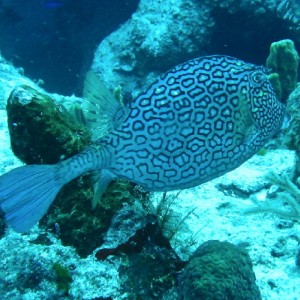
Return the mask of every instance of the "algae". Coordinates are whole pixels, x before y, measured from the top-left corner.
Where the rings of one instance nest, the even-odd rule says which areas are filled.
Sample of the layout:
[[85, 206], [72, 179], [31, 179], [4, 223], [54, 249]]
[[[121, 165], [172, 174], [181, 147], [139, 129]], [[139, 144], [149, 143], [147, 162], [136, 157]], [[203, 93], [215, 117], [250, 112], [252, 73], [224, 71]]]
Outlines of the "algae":
[[7, 103], [8, 125], [11, 141], [11, 146], [15, 155], [27, 164], [46, 163], [52, 164], [69, 157], [83, 150], [90, 141], [89, 132], [80, 124], [75, 121], [62, 105], [57, 104], [51, 97], [36, 90], [28, 86], [22, 85], [14, 89], [11, 93]]
[[55, 271], [56, 277], [56, 281], [57, 289], [65, 293], [66, 294], [68, 294], [70, 287], [70, 285], [72, 281], [72, 277], [69, 270], [58, 262], [56, 262], [52, 265], [52, 269]]

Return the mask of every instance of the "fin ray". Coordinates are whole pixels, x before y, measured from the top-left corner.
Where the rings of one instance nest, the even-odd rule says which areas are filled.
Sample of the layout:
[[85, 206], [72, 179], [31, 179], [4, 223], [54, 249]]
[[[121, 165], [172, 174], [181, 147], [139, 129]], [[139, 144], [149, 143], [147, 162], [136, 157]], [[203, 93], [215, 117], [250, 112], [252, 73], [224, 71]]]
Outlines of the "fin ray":
[[94, 72], [91, 71], [87, 73], [85, 81], [83, 92], [82, 111], [85, 125], [89, 128], [92, 134], [93, 141], [105, 135], [113, 129], [119, 126], [124, 120], [127, 114], [127, 109], [118, 101], [114, 97], [100, 79]]
[[57, 194], [63, 185], [58, 179], [58, 169], [56, 165], [31, 165], [17, 168], [5, 174], [0, 177], [0, 206], [4, 213], [6, 221], [18, 232], [25, 232], [38, 222], [46, 212], [49, 207], [55, 198]]

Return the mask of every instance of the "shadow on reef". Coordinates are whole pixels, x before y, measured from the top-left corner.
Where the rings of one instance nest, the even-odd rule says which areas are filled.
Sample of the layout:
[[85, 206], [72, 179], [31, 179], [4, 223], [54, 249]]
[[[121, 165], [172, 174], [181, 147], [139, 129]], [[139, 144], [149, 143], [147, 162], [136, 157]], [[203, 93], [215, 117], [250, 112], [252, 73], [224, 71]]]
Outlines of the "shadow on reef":
[[162, 233], [157, 216], [146, 213], [141, 204], [137, 202], [130, 206], [126, 204], [115, 216], [107, 233], [104, 238], [104, 242], [102, 246], [96, 250], [95, 257], [99, 260], [105, 260], [109, 255], [119, 256], [123, 259], [119, 269], [123, 292], [127, 294], [128, 299], [161, 299], [166, 290], [173, 288], [176, 283], [176, 275], [185, 265], [172, 248], [168, 239]]

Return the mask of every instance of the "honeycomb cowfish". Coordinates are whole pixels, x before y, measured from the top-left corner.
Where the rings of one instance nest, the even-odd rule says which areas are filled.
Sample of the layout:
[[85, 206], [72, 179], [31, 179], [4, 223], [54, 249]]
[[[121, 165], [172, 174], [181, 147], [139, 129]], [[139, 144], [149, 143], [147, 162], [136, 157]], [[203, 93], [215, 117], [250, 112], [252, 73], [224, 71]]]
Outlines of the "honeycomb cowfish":
[[263, 67], [244, 62], [232, 57], [216, 55], [193, 59], [175, 67], [157, 79], [147, 90], [143, 92], [125, 109], [116, 99], [105, 106], [95, 103], [103, 101], [103, 97], [99, 97], [91, 90], [93, 105], [86, 117], [97, 121], [98, 115], [100, 120], [101, 112], [97, 113], [97, 108], [105, 109], [106, 123], [111, 124], [109, 132], [79, 154], [53, 165], [32, 165], [19, 167], [5, 174], [0, 177], [0, 206], [5, 215], [6, 221], [18, 232], [25, 232], [39, 221], [64, 185], [85, 172], [94, 171], [101, 173], [95, 186], [95, 193], [99, 196], [111, 180], [121, 178], [134, 182], [150, 191], [167, 191], [194, 187], [235, 169], [252, 156], [275, 134], [279, 131], [283, 122], [285, 111], [283, 104], [279, 102], [267, 77], [267, 70]]

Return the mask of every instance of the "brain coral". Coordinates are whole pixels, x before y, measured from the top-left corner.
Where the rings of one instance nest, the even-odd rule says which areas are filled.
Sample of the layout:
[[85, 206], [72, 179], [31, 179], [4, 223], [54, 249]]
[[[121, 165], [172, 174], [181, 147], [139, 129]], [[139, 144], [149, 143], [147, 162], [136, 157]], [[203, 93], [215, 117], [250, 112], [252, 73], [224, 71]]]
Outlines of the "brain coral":
[[252, 269], [252, 263], [248, 254], [245, 250], [228, 242], [223, 242], [212, 240], [203, 244], [197, 249], [181, 275], [179, 283], [181, 292], [181, 299], [188, 300], [196, 299], [215, 300], [256, 300], [261, 299], [260, 292], [255, 282], [255, 275]]

